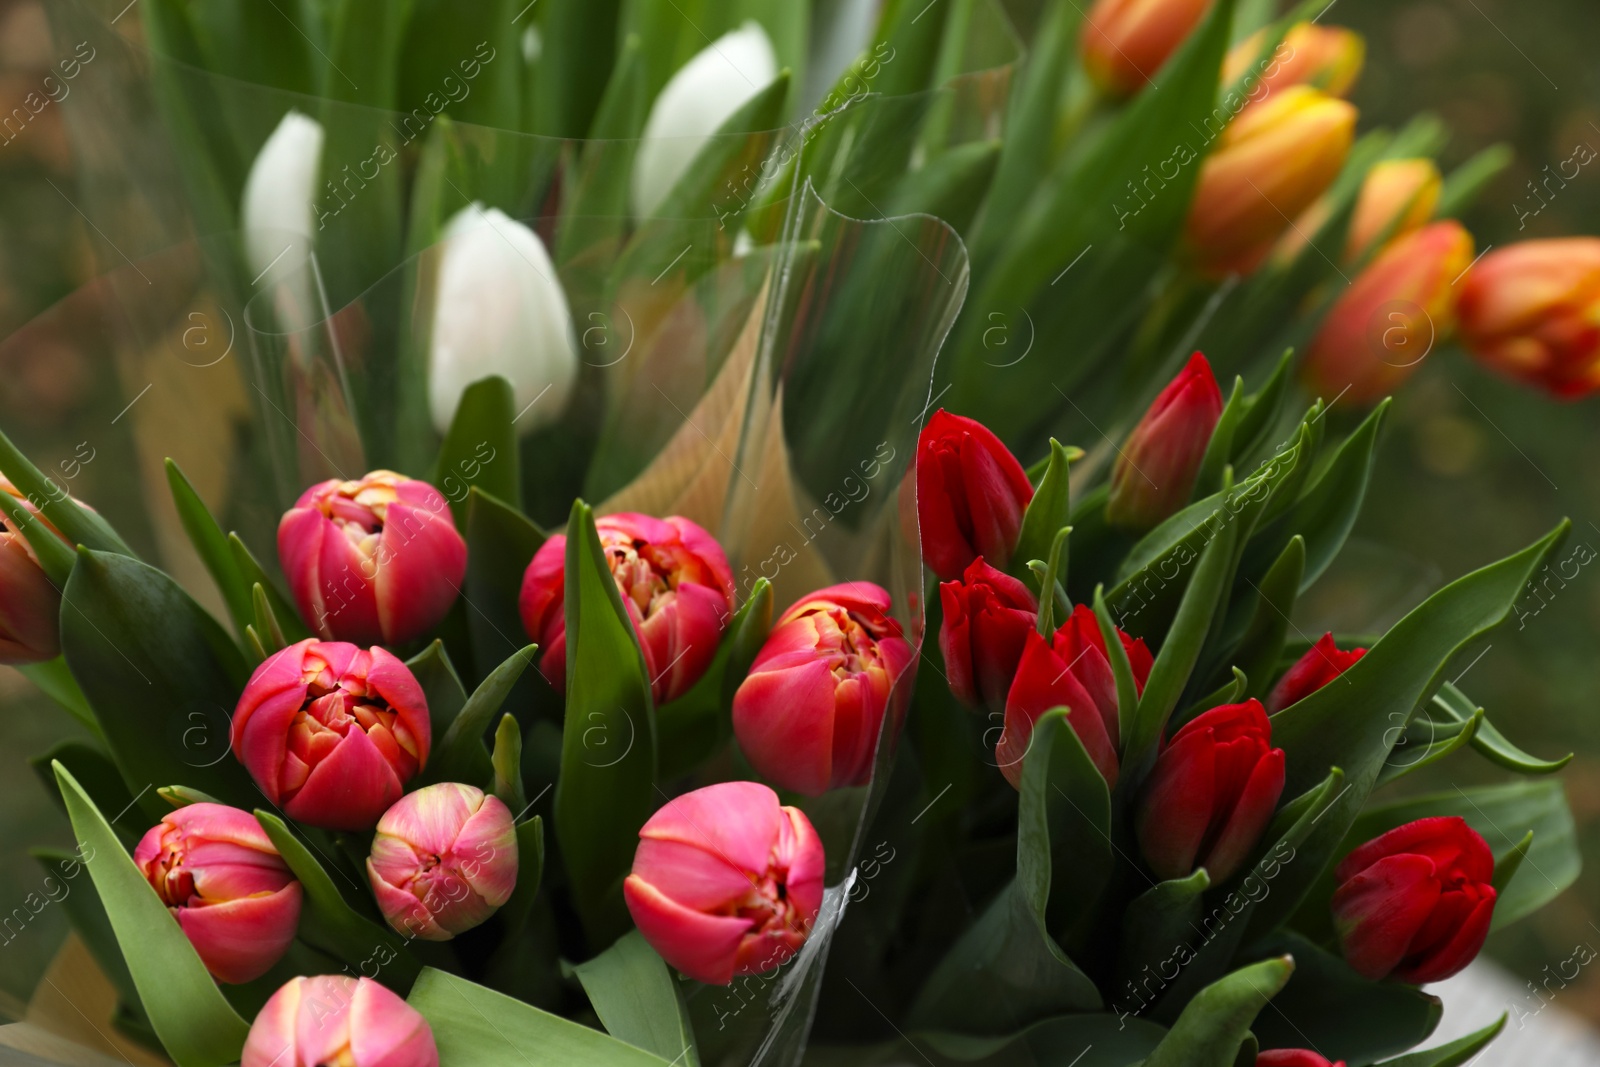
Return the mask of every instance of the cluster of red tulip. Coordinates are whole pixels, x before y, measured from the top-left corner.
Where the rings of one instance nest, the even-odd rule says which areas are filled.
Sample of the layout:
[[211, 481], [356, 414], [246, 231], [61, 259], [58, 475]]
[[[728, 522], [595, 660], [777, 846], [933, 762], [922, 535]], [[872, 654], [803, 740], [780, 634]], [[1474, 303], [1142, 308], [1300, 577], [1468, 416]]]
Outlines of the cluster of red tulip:
[[[917, 463], [918, 510], [925, 560], [942, 581], [939, 644], [952, 694], [974, 710], [1004, 717], [995, 760], [1008, 781], [1019, 787], [1034, 725], [1046, 711], [1059, 707], [1109, 788], [1119, 784], [1118, 700], [1104, 632], [1091, 608], [1079, 603], [1052, 633], [1040, 632], [1038, 602], [1027, 584], [1007, 574], [1032, 489], [1017, 458], [981, 423], [940, 411], [930, 420], [918, 445]], [[1167, 740], [1134, 794], [1134, 831], [1144, 865], [1158, 879], [1180, 879], [1203, 867], [1215, 885], [1241, 870], [1276, 812], [1285, 781], [1284, 752], [1272, 744], [1272, 716], [1339, 678], [1366, 650], [1337, 648], [1327, 633], [1279, 678], [1266, 699], [1213, 707], [1186, 721]], [[1400, 827], [1353, 850], [1337, 867], [1332, 913], [1346, 961], [1362, 976], [1420, 983], [1440, 980], [1467, 966], [1485, 942], [1495, 899], [1492, 855], [1482, 838], [1459, 818], [1428, 818]], [[1121, 444], [1106, 509], [1109, 522], [1146, 529], [1177, 511], [1189, 496], [1224, 403], [1207, 361], [1197, 353]], [[1115, 629], [1141, 694], [1154, 662], [1144, 642]], [[1305, 1049], [1262, 1052], [1258, 1067], [1317, 1067], [1328, 1062]]]
[[[1320, 253], [1356, 270], [1349, 286], [1332, 305], [1307, 353], [1303, 373], [1321, 395], [1370, 404], [1392, 393], [1452, 331], [1487, 366], [1567, 399], [1600, 390], [1600, 237], [1532, 240], [1511, 244], [1474, 259], [1474, 239], [1455, 219], [1435, 219], [1442, 192], [1441, 174], [1429, 158], [1386, 159], [1370, 169], [1356, 200], [1342, 251]], [[1286, 262], [1300, 253], [1332, 214], [1326, 194], [1343, 167], [1353, 139], [1357, 110], [1343, 98], [1359, 76], [1365, 52], [1362, 38], [1350, 30], [1310, 22], [1294, 25], [1269, 54], [1263, 31], [1235, 45], [1224, 66], [1224, 121], [1206, 129], [1215, 143], [1202, 164], [1184, 242], [1192, 265], [1208, 278], [1250, 273], [1268, 262]], [[1104, 93], [1122, 98], [1145, 87], [1201, 20], [1210, 0], [1097, 0], [1086, 16], [1079, 45], [1085, 69]]]

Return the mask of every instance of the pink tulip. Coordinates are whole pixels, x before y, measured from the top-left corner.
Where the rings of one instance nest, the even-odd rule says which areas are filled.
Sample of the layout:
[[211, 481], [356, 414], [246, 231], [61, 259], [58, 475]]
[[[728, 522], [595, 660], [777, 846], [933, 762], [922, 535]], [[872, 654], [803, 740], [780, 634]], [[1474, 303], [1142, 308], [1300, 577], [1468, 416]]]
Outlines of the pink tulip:
[[[709, 533], [690, 520], [676, 516], [660, 519], [637, 513], [621, 513], [597, 517], [595, 524], [602, 548], [640, 642], [656, 702], [665, 703], [682, 695], [701, 678], [712, 660], [732, 614], [735, 593], [732, 573], [723, 549]], [[554, 688], [564, 689], [566, 668], [564, 590], [565, 535], [555, 535], [540, 547], [526, 570], [518, 604], [526, 632], [541, 648], [540, 671]]]
[[232, 750], [270, 801], [295, 820], [327, 829], [354, 831], [370, 829], [402, 793], [404, 784], [425, 765], [432, 739], [426, 697], [407, 665], [382, 648], [360, 649], [353, 644], [306, 639], [269, 657], [254, 672], [234, 712], [231, 731]]
[[870, 778], [886, 714], [891, 718], [884, 743], [893, 744], [909, 697], [909, 679], [896, 690], [896, 683], [913, 662], [916, 654], [888, 613], [891, 598], [886, 590], [869, 582], [851, 582], [822, 589], [797, 602], [778, 620], [733, 699], [732, 719], [739, 746], [758, 773], [781, 787], [813, 796], [841, 786], [865, 784]]
[[284, 955], [295, 935], [302, 899], [301, 887], [255, 818], [245, 811], [214, 803], [195, 803], [169, 813], [143, 836], [134, 852], [134, 862], [167, 905], [210, 973], [220, 981], [232, 984], [248, 982], [263, 975]]
[[432, 1030], [422, 1015], [393, 992], [370, 978], [352, 978], [341, 974], [293, 978], [272, 995], [255, 1018], [245, 1043], [239, 1067], [438, 1067], [439, 1056]]
[[741, 780], [708, 786], [677, 797], [658, 810], [642, 828], [632, 870], [623, 885], [626, 903], [642, 935], [668, 964], [697, 981], [726, 986], [735, 976], [759, 973], [777, 967], [793, 955], [806, 940], [822, 902], [825, 851], [809, 820], [799, 809], [779, 805], [777, 795], [767, 786]]
[[[59, 624], [61, 593], [44, 572], [25, 536], [0, 516], [0, 665], [17, 665], [50, 660], [60, 653]], [[7, 480], [0, 476], [0, 490], [18, 499], [37, 521], [53, 532], [54, 528], [40, 515], [37, 507]]]
[[381, 469], [354, 481], [329, 480], [309, 488], [283, 517], [278, 528], [278, 556], [302, 616], [321, 637], [365, 644], [402, 644], [426, 634], [441, 621], [454, 602], [466, 569], [466, 545], [456, 530], [444, 497], [429, 484]]
[[429, 940], [447, 940], [482, 923], [510, 898], [518, 874], [518, 854], [512, 815], [504, 802], [469, 785], [439, 782], [402, 797], [380, 818], [367, 867], [371, 888], [387, 921], [399, 932]]

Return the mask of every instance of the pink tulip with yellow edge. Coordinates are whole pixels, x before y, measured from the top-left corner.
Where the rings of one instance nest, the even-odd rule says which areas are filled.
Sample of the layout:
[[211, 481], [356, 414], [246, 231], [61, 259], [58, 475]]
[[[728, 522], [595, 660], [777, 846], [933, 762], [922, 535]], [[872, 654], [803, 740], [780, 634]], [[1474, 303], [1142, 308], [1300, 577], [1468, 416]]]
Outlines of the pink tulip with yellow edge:
[[245, 1040], [240, 1067], [439, 1067], [439, 1055], [432, 1029], [420, 1013], [394, 992], [370, 978], [338, 975], [293, 978], [272, 995], [257, 1015]]

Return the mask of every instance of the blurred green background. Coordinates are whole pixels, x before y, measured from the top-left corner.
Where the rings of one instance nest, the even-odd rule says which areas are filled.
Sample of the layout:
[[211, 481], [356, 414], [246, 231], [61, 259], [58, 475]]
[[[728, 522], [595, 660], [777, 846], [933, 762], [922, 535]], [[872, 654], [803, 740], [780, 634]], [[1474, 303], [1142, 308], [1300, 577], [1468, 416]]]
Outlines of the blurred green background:
[[[1574, 519], [1574, 540], [1600, 550], [1600, 401], [1561, 405], [1487, 375], [1454, 351], [1442, 350], [1428, 360], [1397, 403], [1364, 516], [1346, 554], [1300, 609], [1303, 630], [1368, 631], [1389, 624], [1441, 583], [1532, 542], [1564, 515]], [[1533, 216], [1529, 183], [1584, 145], [1600, 151], [1600, 71], [1592, 52], [1600, 33], [1600, 6], [1593, 0], [1334, 0], [1321, 20], [1358, 29], [1368, 40], [1367, 66], [1354, 96], [1365, 128], [1398, 125], [1420, 110], [1435, 111], [1455, 133], [1440, 162], [1446, 171], [1488, 145], [1508, 142], [1517, 156], [1463, 220], [1483, 248], [1533, 236], [1600, 233], [1600, 168], [1586, 168]], [[1577, 755], [1564, 775], [1589, 868], [1577, 884], [1545, 911], [1492, 937], [1489, 950], [1521, 982], [1600, 933], [1600, 715], [1600, 567], [1586, 568], [1539, 612], [1500, 630], [1461, 682], [1510, 738], [1538, 756]], [[150, 481], [129, 475], [134, 419], [110, 421], [140, 387], [70, 343], [70, 331], [55, 328], [0, 348], [0, 424], [44, 466], [111, 453], [112, 461], [81, 465], [71, 491], [119, 517], [136, 512]], [[67, 126], [71, 98], [45, 108], [19, 136], [0, 144], [0, 339], [14, 333], [121, 260], [73, 206], [77, 160]], [[71, 846], [64, 819], [27, 761], [71, 733], [73, 726], [13, 670], [0, 669], [0, 1016], [15, 1017], [65, 934], [61, 906], [25, 907], [30, 892], [41, 901], [44, 871], [27, 853], [33, 845]], [[24, 98], [58, 59], [40, 0], [0, 0], [0, 104]], [[1409, 791], [1436, 791], [1505, 777], [1469, 752], [1402, 781]], [[200, 425], [178, 412], [142, 412], [145, 427], [165, 418], [167, 433], [228, 435], [238, 396], [205, 397], [224, 412]], [[1560, 997], [1560, 1006], [1600, 1022], [1600, 969], [1589, 968]], [[159, 529], [127, 531], [139, 550], [163, 558]], [[105, 429], [83, 450], [71, 429], [91, 422]], [[137, 19], [118, 27], [137, 33]]]

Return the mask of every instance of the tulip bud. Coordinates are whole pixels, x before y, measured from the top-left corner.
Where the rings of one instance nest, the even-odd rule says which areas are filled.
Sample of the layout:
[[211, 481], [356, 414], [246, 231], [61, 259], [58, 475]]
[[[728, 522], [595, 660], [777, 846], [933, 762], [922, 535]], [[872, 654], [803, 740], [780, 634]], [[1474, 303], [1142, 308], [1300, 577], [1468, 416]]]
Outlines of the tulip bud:
[[1331, 632], [1323, 635], [1281, 678], [1268, 696], [1266, 710], [1270, 716], [1298, 702], [1332, 681], [1356, 663], [1368, 650], [1359, 647], [1346, 651], [1337, 649]]
[[293, 820], [328, 829], [355, 831], [370, 829], [390, 806], [400, 799], [404, 784], [425, 765], [432, 740], [425, 693], [408, 667], [383, 648], [359, 649], [353, 644], [305, 639], [269, 657], [253, 673], [234, 712], [231, 730], [231, 749], [269, 800]]
[[1256, 1058], [1254, 1067], [1345, 1067], [1345, 1061], [1331, 1062], [1314, 1051], [1302, 1049], [1277, 1049], [1261, 1051]]
[[444, 497], [428, 483], [379, 469], [356, 481], [329, 480], [307, 489], [281, 520], [277, 537], [280, 562], [302, 616], [321, 637], [363, 643], [403, 644], [424, 635], [444, 618], [457, 596], [466, 568], [466, 544], [456, 529]]
[[751, 20], [710, 43], [672, 76], [652, 104], [634, 160], [631, 189], [634, 213], [640, 217], [652, 217], [715, 131], [778, 76], [779, 69], [773, 46], [761, 24]]
[[917, 510], [924, 561], [942, 581], [958, 580], [975, 558], [981, 556], [997, 569], [1009, 566], [1025, 513], [1034, 491], [1020, 462], [985, 425], [971, 419], [940, 410], [931, 417], [919, 436], [916, 463]]
[[380, 818], [366, 868], [373, 893], [386, 920], [400, 933], [429, 940], [447, 940], [482, 923], [509, 899], [518, 878], [518, 853], [512, 814], [502, 801], [471, 786], [454, 783], [436, 783], [404, 796]]
[[442, 436], [449, 430], [464, 390], [479, 380], [498, 374], [512, 383], [517, 432], [524, 434], [555, 422], [565, 410], [577, 378], [578, 362], [570, 309], [556, 269], [541, 239], [533, 230], [498, 210], [473, 203], [454, 214], [442, 233], [431, 336], [428, 394], [433, 425]]
[[[640, 642], [655, 701], [665, 703], [683, 695], [700, 679], [710, 664], [732, 615], [735, 590], [731, 570], [721, 546], [706, 530], [690, 520], [675, 515], [662, 520], [638, 513], [621, 513], [599, 517], [594, 521], [602, 549]], [[527, 634], [542, 650], [539, 670], [555, 689], [564, 690], [566, 665], [564, 591], [566, 536], [557, 534], [545, 540], [525, 571], [518, 607]]]
[[287, 112], [254, 159], [245, 183], [241, 213], [247, 262], [257, 284], [268, 288], [300, 271], [311, 250], [318, 225], [315, 208], [324, 139], [324, 128], [316, 121], [294, 110]]
[[1374, 165], [1365, 177], [1349, 227], [1345, 255], [1347, 261], [1356, 261], [1382, 238], [1390, 242], [1418, 229], [1431, 219], [1441, 197], [1442, 177], [1431, 158], [1384, 160]]
[[332, 1064], [341, 1067], [438, 1067], [439, 1055], [431, 1028], [421, 1014], [393, 992], [370, 978], [338, 975], [293, 978], [272, 995], [255, 1018], [245, 1042], [240, 1067], [318, 1067]]
[[[1010, 783], [1020, 789], [1024, 759], [1030, 747], [1035, 722], [1055, 706], [1068, 708], [1068, 721], [1109, 786], [1115, 786], [1118, 776], [1119, 721], [1115, 679], [1094, 611], [1080, 603], [1048, 642], [1036, 630], [1029, 633], [1006, 700], [1004, 726], [996, 748], [997, 765]], [[1119, 638], [1127, 654], [1137, 690], [1141, 693], [1153, 666], [1153, 658], [1142, 639], [1133, 639], [1118, 629]]]
[[1353, 86], [1363, 66], [1365, 49], [1364, 39], [1357, 33], [1345, 28], [1302, 22], [1291, 27], [1275, 50], [1265, 59], [1260, 55], [1268, 32], [1263, 28], [1229, 50], [1224, 67], [1223, 85], [1230, 86], [1248, 74], [1250, 79], [1243, 89], [1251, 100], [1259, 101], [1272, 93], [1297, 85], [1307, 85], [1333, 96], [1343, 97]]
[[869, 582], [851, 582], [822, 589], [798, 601], [779, 618], [734, 697], [732, 713], [734, 731], [741, 750], [760, 775], [786, 789], [813, 796], [835, 788], [868, 783], [882, 731], [885, 745], [893, 745], [909, 698], [910, 678], [901, 679], [916, 657], [911, 645], [901, 635], [900, 625], [887, 614], [891, 602], [889, 592]]
[[1195, 265], [1202, 273], [1213, 277], [1254, 271], [1289, 224], [1325, 190], [1341, 170], [1353, 138], [1356, 112], [1352, 105], [1306, 86], [1293, 86], [1244, 109], [1222, 132], [1217, 148], [1205, 159], [1187, 220], [1186, 241]]
[[134, 862], [173, 914], [209, 972], [221, 982], [236, 984], [251, 981], [265, 973], [284, 955], [296, 933], [302, 898], [300, 885], [254, 817], [245, 811], [214, 803], [194, 803], [167, 814], [141, 838], [134, 852]]
[[1372, 403], [1391, 393], [1413, 373], [1436, 344], [1453, 329], [1452, 282], [1468, 268], [1473, 256], [1473, 239], [1459, 223], [1449, 219], [1425, 226], [1386, 247], [1356, 278], [1332, 306], [1308, 350], [1303, 372], [1309, 386], [1328, 400], [1345, 393], [1354, 403]]
[[[60, 651], [59, 622], [61, 592], [46, 575], [25, 535], [11, 526], [8, 519], [0, 518], [0, 665], [16, 665], [39, 662], [54, 658]], [[52, 532], [56, 532], [33, 504], [7, 480], [0, 476], [0, 490], [17, 499], [35, 519]]]
[[1114, 525], [1146, 530], [1183, 508], [1189, 501], [1211, 437], [1225, 404], [1207, 359], [1196, 351], [1182, 371], [1161, 391], [1124, 443], [1112, 472], [1106, 519]]
[[1219, 706], [1197, 716], [1176, 733], [1158, 759], [1145, 785], [1134, 824], [1144, 858], [1157, 877], [1166, 880], [1187, 877], [1197, 867], [1205, 867], [1214, 884], [1223, 882], [1238, 870], [1270, 821], [1285, 782], [1284, 751], [1270, 746], [1271, 724], [1259, 701], [1252, 699], [1244, 703]]
[[943, 613], [939, 644], [950, 689], [956, 697], [971, 708], [1002, 712], [1028, 636], [1035, 628], [1037, 608], [1035, 598], [1023, 583], [989, 566], [979, 557], [969, 565], [961, 581], [945, 582], [939, 586]]
[[1210, 5], [1210, 0], [1098, 0], [1084, 17], [1079, 46], [1084, 69], [1101, 91], [1114, 96], [1130, 95], [1150, 83], [1155, 75], [1201, 19]]
[[1521, 242], [1487, 253], [1472, 269], [1462, 285], [1457, 305], [1464, 345], [1485, 364], [1513, 378], [1540, 387], [1561, 398], [1582, 397], [1600, 388], [1600, 237], [1571, 237]]
[[1482, 837], [1457, 816], [1424, 818], [1398, 827], [1352, 850], [1334, 871], [1337, 887], [1330, 904], [1345, 959], [1358, 974], [1375, 982], [1390, 976], [1412, 985], [1440, 981], [1458, 973], [1476, 957], [1488, 934], [1496, 898], [1493, 855]]
[[810, 821], [799, 809], [781, 805], [772, 789], [754, 782], [732, 781], [697, 789], [669, 801], [643, 825], [632, 869], [623, 886], [626, 904], [642, 936], [670, 966], [700, 982], [727, 986], [735, 976], [764, 973], [788, 960], [803, 944], [819, 911], [823, 894], [824, 848]]

